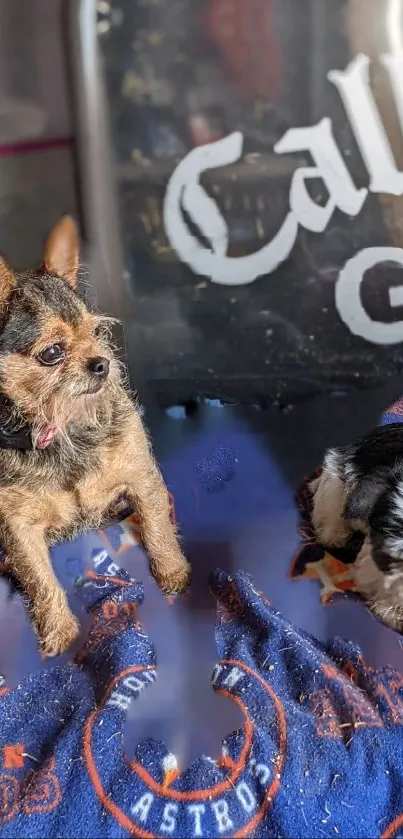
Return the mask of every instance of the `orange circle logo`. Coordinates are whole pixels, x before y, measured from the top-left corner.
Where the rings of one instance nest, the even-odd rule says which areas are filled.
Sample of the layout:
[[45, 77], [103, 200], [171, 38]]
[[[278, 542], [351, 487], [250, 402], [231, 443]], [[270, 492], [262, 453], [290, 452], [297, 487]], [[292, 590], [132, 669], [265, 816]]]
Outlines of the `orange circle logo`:
[[[112, 735], [123, 728], [126, 712], [131, 700], [146, 683], [155, 680], [155, 669], [141, 665], [129, 667], [118, 675], [109, 686], [101, 703], [93, 712], [87, 721], [84, 734], [84, 756], [91, 781], [104, 809], [130, 834], [140, 837], [190, 836], [195, 837], [223, 835], [241, 837], [249, 837], [266, 815], [279, 789], [286, 748], [286, 722], [282, 704], [270, 685], [254, 670], [241, 661], [222, 661], [215, 669], [213, 682], [217, 691], [231, 698], [242, 709], [245, 719], [243, 728], [229, 737], [220, 762], [216, 763], [207, 758], [201, 758], [182, 775], [175, 769], [175, 760], [161, 744], [137, 749], [136, 760], [130, 762], [122, 748], [122, 739]], [[264, 726], [258, 725], [264, 707]], [[266, 726], [271, 717], [274, 725]]]

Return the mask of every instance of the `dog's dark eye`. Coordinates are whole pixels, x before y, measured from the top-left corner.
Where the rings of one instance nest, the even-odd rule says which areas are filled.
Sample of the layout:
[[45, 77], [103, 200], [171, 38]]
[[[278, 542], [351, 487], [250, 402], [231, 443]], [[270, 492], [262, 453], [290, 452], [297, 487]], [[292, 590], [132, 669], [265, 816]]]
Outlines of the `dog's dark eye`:
[[48, 366], [52, 366], [57, 364], [64, 360], [65, 356], [65, 352], [63, 346], [59, 344], [54, 344], [41, 352], [37, 357], [39, 362], [43, 365]]

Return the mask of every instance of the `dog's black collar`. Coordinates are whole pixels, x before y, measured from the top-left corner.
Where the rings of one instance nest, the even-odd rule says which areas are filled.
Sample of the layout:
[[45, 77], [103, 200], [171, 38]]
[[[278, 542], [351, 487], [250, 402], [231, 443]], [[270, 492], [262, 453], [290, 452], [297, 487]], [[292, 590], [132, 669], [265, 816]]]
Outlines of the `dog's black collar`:
[[22, 424], [18, 429], [13, 428], [10, 423], [11, 405], [4, 396], [0, 394], [0, 448], [5, 449], [11, 449], [23, 451], [28, 451], [33, 449], [31, 430], [31, 426], [27, 423]]

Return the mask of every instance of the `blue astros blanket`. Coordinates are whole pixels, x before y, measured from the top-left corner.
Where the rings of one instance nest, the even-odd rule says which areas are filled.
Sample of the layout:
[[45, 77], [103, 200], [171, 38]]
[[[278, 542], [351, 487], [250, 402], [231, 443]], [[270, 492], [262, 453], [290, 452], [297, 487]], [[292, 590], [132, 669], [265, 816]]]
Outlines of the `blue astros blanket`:
[[55, 666], [27, 678], [13, 691], [3, 685], [0, 706], [0, 799], [1, 837], [122, 837], [215, 837], [219, 836], [330, 837], [399, 836], [403, 822], [403, 797], [401, 756], [403, 752], [403, 675], [389, 668], [377, 672], [365, 663], [357, 648], [339, 640], [327, 649], [286, 622], [257, 591], [248, 575], [216, 573], [210, 582], [218, 604], [216, 636], [219, 658], [213, 674], [213, 688], [238, 704], [244, 714], [244, 726], [225, 740], [219, 762], [202, 756], [180, 776], [175, 769], [175, 760], [160, 741], [142, 741], [129, 759], [123, 749], [123, 727], [130, 702], [156, 678], [154, 648], [135, 618], [143, 589], [122, 570], [110, 576], [107, 557], [97, 570], [79, 582], [80, 595], [93, 620], [86, 644], [73, 663]]
[[77, 602], [87, 611], [90, 625], [84, 646], [69, 663], [57, 662], [25, 678], [12, 690], [0, 679], [0, 837], [146, 837], [336, 837], [400, 837], [403, 833], [403, 674], [392, 668], [374, 669], [365, 661], [358, 647], [337, 639], [326, 646], [292, 626], [269, 603], [245, 573], [213, 573], [210, 586], [217, 603], [216, 643], [218, 660], [212, 675], [213, 689], [237, 705], [244, 717], [243, 726], [224, 740], [218, 761], [202, 756], [180, 774], [175, 757], [160, 740], [143, 739], [129, 755], [124, 748], [124, 727], [130, 705], [142, 691], [152, 690], [157, 674], [155, 648], [139, 622], [138, 610], [143, 597], [143, 586], [122, 570], [116, 560], [115, 538], [122, 544], [122, 526], [109, 530], [109, 550], [97, 550], [91, 558], [91, 569], [83, 575], [80, 562], [68, 572], [74, 577]]

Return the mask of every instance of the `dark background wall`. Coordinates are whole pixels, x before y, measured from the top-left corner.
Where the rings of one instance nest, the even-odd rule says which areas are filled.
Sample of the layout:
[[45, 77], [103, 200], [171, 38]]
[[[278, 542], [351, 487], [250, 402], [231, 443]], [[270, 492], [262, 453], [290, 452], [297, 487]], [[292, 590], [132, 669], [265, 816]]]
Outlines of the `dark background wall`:
[[[218, 285], [189, 268], [172, 249], [163, 215], [166, 184], [177, 166], [192, 149], [240, 130], [244, 136], [243, 156], [233, 166], [214, 169], [201, 176], [201, 184], [216, 204], [229, 229], [228, 255], [240, 258], [259, 249], [274, 236], [288, 212], [290, 185], [296, 168], [313, 164], [308, 152], [280, 156], [272, 150], [288, 129], [310, 125], [330, 116], [336, 141], [356, 187], [368, 187], [368, 174], [337, 90], [327, 79], [328, 70], [344, 70], [360, 51], [372, 58], [371, 86], [398, 163], [401, 158], [402, 138], [388, 81], [379, 61], [381, 53], [390, 49], [386, 4], [351, 0], [147, 0], [120, 0], [113, 5], [116, 18], [104, 26], [101, 42], [111, 121], [128, 287], [135, 300], [133, 319], [125, 326], [129, 351], [139, 361], [148, 390], [164, 403], [206, 394], [226, 400], [285, 404], [320, 392], [375, 386], [402, 370], [402, 344], [383, 346], [353, 335], [340, 316], [335, 304], [335, 287], [344, 264], [363, 248], [387, 245], [401, 246], [401, 199], [371, 193], [354, 219], [336, 209], [324, 233], [301, 229], [288, 258], [273, 272], [248, 285]], [[403, 307], [390, 308], [388, 288], [401, 285], [403, 270], [388, 262], [367, 273], [362, 286], [363, 307], [374, 321], [403, 321]], [[326, 189], [320, 180], [310, 182], [309, 189], [319, 205], [327, 201]], [[210, 244], [184, 212], [189, 231], [205, 249]]]

